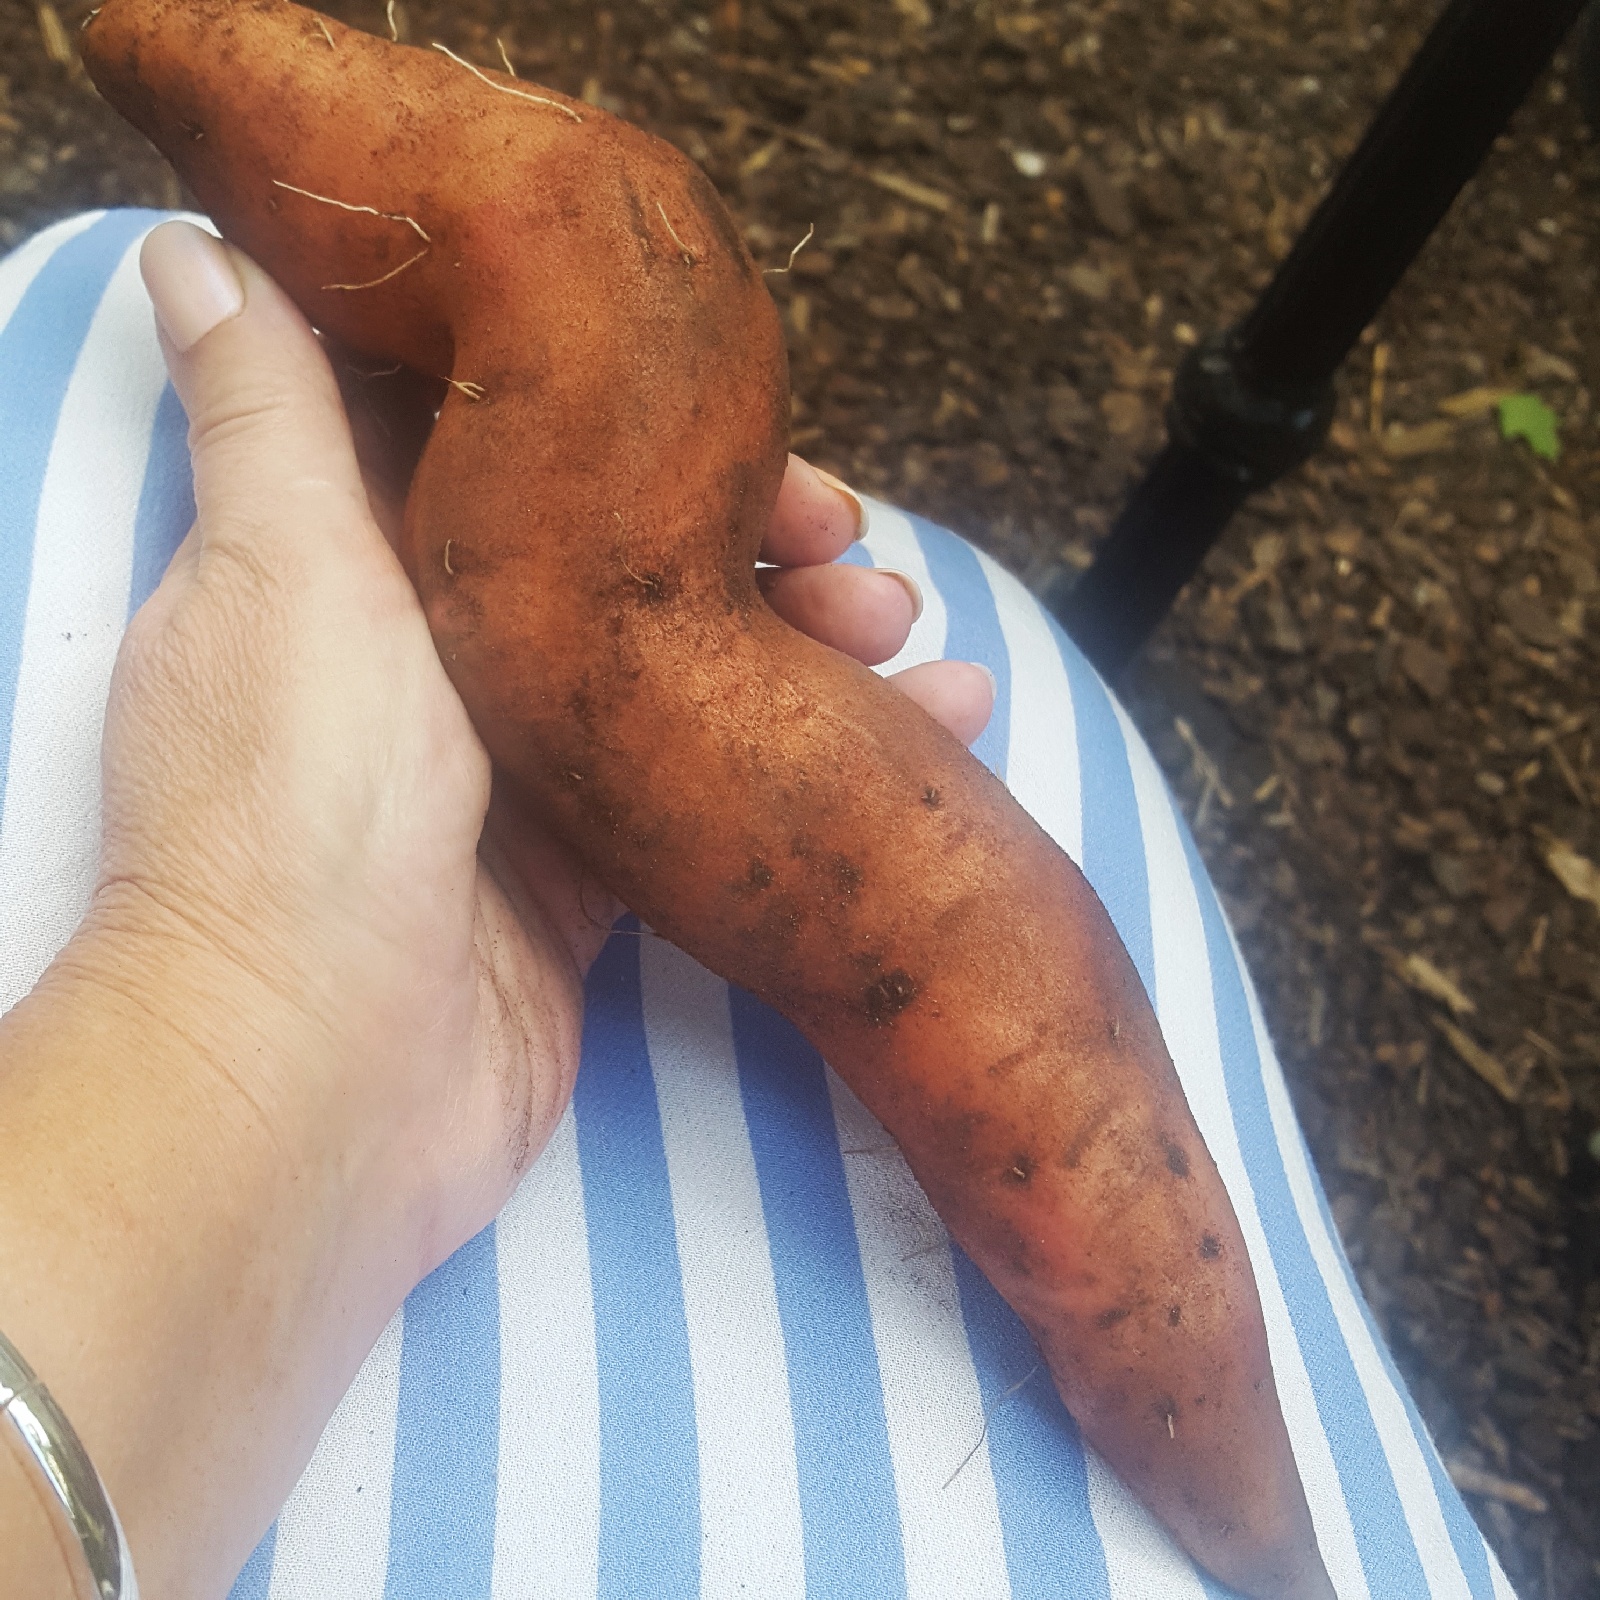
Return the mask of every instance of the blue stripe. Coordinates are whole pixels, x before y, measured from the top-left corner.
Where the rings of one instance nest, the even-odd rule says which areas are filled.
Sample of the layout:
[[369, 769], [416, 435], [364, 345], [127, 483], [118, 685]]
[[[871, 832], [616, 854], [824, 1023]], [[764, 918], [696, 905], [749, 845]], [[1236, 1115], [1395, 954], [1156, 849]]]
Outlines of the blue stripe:
[[0, 750], [0, 776], [8, 759], [40, 497], [62, 405], [85, 338], [111, 277], [133, 240], [149, 227], [154, 213], [137, 210], [110, 213], [61, 246], [34, 279], [0, 334], [0, 554]]
[[412, 1291], [405, 1304], [390, 1515], [390, 1541], [385, 1600], [475, 1600], [489, 1594], [494, 1549], [500, 1388], [499, 1298], [493, 1225], [473, 1238]]
[[[697, 1437], [686, 1319], [662, 1128], [644, 1031], [637, 932], [621, 931], [609, 940], [587, 980], [582, 1060], [574, 1100], [591, 1263], [599, 1387], [600, 1481], [598, 1594], [601, 1600], [690, 1600], [699, 1593], [700, 1510]], [[623, 930], [638, 929], [630, 917]]]
[[1068, 1594], [1075, 1600], [1102, 1600], [1111, 1592], [1104, 1550], [1089, 1506], [1086, 1462], [1078, 1428], [1058, 1396], [1037, 1347], [1017, 1317], [961, 1249], [952, 1249], [963, 1314], [978, 1374], [987, 1427], [986, 1438], [999, 1509], [1013, 1600], [1056, 1600]]
[[267, 1600], [275, 1550], [277, 1525], [275, 1520], [247, 1561], [229, 1593], [229, 1600]]
[[130, 618], [156, 588], [176, 548], [196, 518], [191, 465], [187, 441], [187, 420], [175, 390], [167, 383], [158, 402], [135, 525], [128, 614]]
[[947, 609], [947, 628], [943, 658], [970, 661], [985, 665], [996, 675], [996, 694], [993, 715], [971, 748], [973, 754], [1003, 780], [1008, 756], [1010, 717], [1010, 662], [992, 593], [974, 549], [956, 535], [918, 516], [908, 517], [936, 588]]
[[1203, 919], [1225, 1081], [1244, 1162], [1267, 1235], [1298, 1343], [1315, 1378], [1314, 1392], [1321, 1424], [1329, 1442], [1369, 1586], [1389, 1600], [1427, 1600], [1430, 1591], [1377, 1430], [1324, 1285], [1299, 1222], [1271, 1118], [1243, 980], [1216, 896], [1181, 817], [1174, 816]]
[[730, 1008], [743, 1107], [751, 1139], [772, 1263], [790, 1387], [808, 1595], [893, 1597], [905, 1594], [903, 1549], [879, 1367], [846, 1177], [821, 1059], [797, 1029], [742, 990], [730, 985]]
[[1082, 816], [1082, 871], [1109, 915], [1153, 1003], [1155, 990], [1148, 867], [1127, 751], [1111, 699], [1100, 678], [1053, 620], [1050, 625], [1068, 678], [1077, 732]]

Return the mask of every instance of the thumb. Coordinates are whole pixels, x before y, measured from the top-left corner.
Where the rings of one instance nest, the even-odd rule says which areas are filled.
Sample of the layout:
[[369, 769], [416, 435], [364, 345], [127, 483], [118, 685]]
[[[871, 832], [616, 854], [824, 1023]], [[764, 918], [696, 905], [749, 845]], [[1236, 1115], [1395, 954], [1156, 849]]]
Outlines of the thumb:
[[346, 415], [326, 356], [307, 321], [281, 290], [249, 258], [192, 224], [176, 220], [152, 230], [142, 245], [140, 262], [172, 380], [189, 419], [199, 531], [203, 544], [242, 542], [324, 540], [336, 526], [371, 526]]

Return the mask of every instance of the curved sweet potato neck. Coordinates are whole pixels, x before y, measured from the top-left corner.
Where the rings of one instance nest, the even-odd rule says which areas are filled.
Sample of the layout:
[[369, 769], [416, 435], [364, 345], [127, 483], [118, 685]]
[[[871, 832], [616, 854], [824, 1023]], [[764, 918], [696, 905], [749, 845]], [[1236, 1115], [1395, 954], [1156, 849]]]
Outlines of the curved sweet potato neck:
[[[737, 231], [704, 174], [669, 146], [595, 108], [430, 50], [402, 49], [280, 0], [111, 0], [85, 30], [84, 57], [97, 84], [171, 159], [226, 234], [277, 277], [317, 324], [359, 351], [453, 380], [439, 434], [475, 436], [478, 468], [441, 493], [456, 501], [470, 482], [478, 527], [516, 530], [535, 550], [576, 541], [589, 551], [550, 575], [569, 584], [624, 561], [651, 592], [677, 582], [752, 593], [748, 571], [781, 476], [788, 377], [775, 311]], [[410, 524], [435, 552], [454, 534], [430, 510], [425, 469]], [[425, 570], [427, 551], [412, 549], [413, 574]], [[504, 463], [500, 476], [485, 478], [481, 462]]]

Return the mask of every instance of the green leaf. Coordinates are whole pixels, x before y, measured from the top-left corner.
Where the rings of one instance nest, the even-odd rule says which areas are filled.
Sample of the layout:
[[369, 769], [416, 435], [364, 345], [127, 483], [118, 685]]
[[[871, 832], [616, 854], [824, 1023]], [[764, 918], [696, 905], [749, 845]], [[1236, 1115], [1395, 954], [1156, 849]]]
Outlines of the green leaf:
[[1524, 439], [1536, 455], [1545, 460], [1556, 461], [1560, 454], [1557, 414], [1541, 399], [1533, 393], [1513, 393], [1501, 399], [1498, 406], [1499, 423], [1503, 438], [1509, 441]]

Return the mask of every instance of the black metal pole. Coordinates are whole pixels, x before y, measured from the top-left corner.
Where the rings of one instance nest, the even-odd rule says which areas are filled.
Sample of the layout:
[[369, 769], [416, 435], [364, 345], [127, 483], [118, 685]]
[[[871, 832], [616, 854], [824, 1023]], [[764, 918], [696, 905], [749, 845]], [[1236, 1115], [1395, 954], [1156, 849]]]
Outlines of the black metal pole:
[[1333, 375], [1475, 170], [1575, 21], [1586, 0], [1452, 0], [1253, 310], [1236, 329], [1195, 349], [1179, 369], [1169, 418], [1169, 441], [1135, 491], [1089, 569], [1075, 585], [1063, 573], [1041, 596], [1102, 674], [1116, 675], [1138, 651], [1244, 500], [1300, 464], [1319, 446], [1333, 417]]

